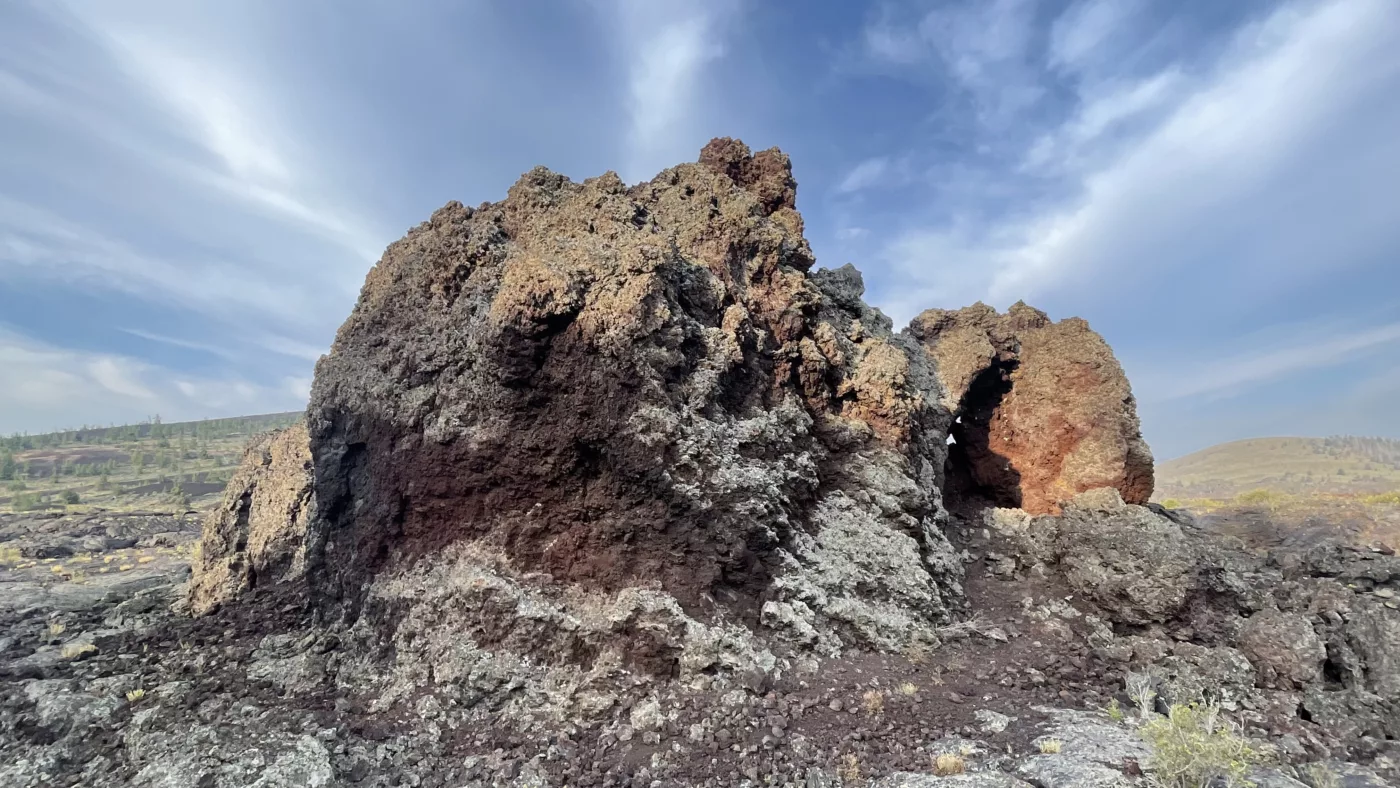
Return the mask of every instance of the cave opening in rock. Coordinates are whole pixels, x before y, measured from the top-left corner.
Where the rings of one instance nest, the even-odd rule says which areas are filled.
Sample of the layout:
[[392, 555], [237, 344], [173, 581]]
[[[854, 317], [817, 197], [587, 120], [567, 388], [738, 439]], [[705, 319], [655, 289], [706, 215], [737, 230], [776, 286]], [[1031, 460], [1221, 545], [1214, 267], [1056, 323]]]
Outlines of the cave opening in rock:
[[1019, 362], [1013, 360], [995, 361], [972, 380], [961, 399], [950, 429], [946, 473], [945, 498], [952, 504], [1010, 507], [1019, 507], [1022, 502], [1020, 475], [1007, 458], [997, 453], [990, 436], [990, 428], [1004, 399], [1012, 387], [1012, 374]]

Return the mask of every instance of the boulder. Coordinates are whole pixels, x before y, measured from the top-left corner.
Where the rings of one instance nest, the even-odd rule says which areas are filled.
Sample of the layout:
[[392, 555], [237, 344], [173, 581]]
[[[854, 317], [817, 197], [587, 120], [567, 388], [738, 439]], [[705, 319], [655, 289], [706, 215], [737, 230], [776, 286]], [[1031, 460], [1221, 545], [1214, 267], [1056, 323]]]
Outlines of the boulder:
[[1266, 611], [1250, 617], [1242, 627], [1238, 637], [1239, 647], [1258, 670], [1258, 680], [1261, 686], [1283, 689], [1299, 688], [1321, 676], [1323, 662], [1327, 656], [1326, 648], [1309, 621], [1301, 615], [1272, 611]]
[[1042, 312], [1019, 302], [1003, 315], [981, 303], [959, 310], [927, 310], [915, 318], [909, 329], [936, 367], [941, 387], [941, 402], [958, 419], [952, 428], [958, 459], [965, 463], [970, 483], [1000, 505], [1018, 507], [1035, 514], [1058, 513], [1060, 504], [1080, 492], [1102, 487], [1116, 488], [1127, 503], [1146, 504], [1153, 490], [1153, 459], [1141, 433], [1134, 399], [1127, 379], [1106, 342], [1079, 317], [1053, 322]]
[[190, 611], [201, 616], [258, 584], [270, 584], [286, 580], [301, 582], [305, 573], [305, 536], [316, 509], [312, 482], [310, 449], [305, 424], [300, 424], [257, 438], [245, 451], [244, 459], [229, 482], [221, 504], [206, 517], [200, 547], [192, 563], [192, 574], [189, 586]]

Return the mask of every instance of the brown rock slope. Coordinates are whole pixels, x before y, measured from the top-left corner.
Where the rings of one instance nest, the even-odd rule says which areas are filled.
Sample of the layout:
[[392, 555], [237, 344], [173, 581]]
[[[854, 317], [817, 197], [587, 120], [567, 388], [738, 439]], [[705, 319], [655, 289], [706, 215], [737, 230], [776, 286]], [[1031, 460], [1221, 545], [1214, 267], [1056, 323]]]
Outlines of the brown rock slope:
[[1153, 461], [1140, 427], [1128, 381], [1107, 344], [1079, 317], [1053, 322], [1042, 312], [1019, 302], [1004, 315], [981, 303], [959, 310], [929, 310], [916, 317], [909, 328], [936, 364], [943, 387], [943, 405], [954, 412], [955, 463], [966, 467], [970, 483], [1002, 505], [1019, 507], [1036, 514], [1059, 512], [1059, 504], [1086, 490], [1112, 486], [1130, 503], [1146, 503], [1153, 490]]

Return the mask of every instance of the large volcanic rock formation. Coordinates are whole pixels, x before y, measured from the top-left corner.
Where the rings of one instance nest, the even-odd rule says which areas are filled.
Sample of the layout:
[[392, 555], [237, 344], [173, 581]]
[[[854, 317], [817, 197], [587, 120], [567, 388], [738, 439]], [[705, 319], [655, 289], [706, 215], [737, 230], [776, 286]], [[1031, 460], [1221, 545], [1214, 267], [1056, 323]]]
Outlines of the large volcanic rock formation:
[[[473, 209], [452, 202], [387, 250], [318, 370], [307, 418], [317, 507], [307, 526], [307, 586], [324, 612], [356, 620], [381, 573], [441, 557], [450, 545], [465, 545], [541, 582], [610, 593], [637, 586], [667, 594], [694, 620], [762, 623], [805, 644], [890, 646], [933, 635], [961, 600], [958, 564], [942, 533], [939, 487], [949, 414], [938, 402], [932, 366], [881, 314], [861, 303], [861, 276], [852, 268], [812, 273], [813, 257], [803, 234], [788, 158], [775, 149], [752, 155], [742, 143], [725, 139], [707, 145], [698, 163], [681, 165], [629, 189], [612, 173], [577, 184], [541, 168], [524, 175], [503, 202]], [[401, 615], [370, 608], [388, 626]]]
[[1153, 491], [1153, 459], [1140, 431], [1135, 402], [1124, 373], [1104, 340], [1079, 317], [1053, 322], [1042, 312], [1019, 302], [1004, 315], [981, 303], [959, 310], [928, 310], [916, 317], [909, 328], [935, 363], [943, 386], [943, 405], [955, 413], [953, 468], [967, 474], [953, 483], [971, 487], [1000, 505], [1018, 507], [1035, 514], [1058, 513], [1060, 504], [1087, 490], [1115, 487], [1127, 503], [1145, 504]]
[[[578, 184], [541, 168], [524, 175], [503, 202], [473, 209], [452, 202], [387, 250], [317, 372], [304, 435], [292, 432], [253, 453], [211, 528], [193, 586], [193, 609], [205, 612], [259, 583], [289, 577], [325, 619], [365, 631], [368, 642], [396, 642], [400, 659], [426, 641], [406, 629], [458, 634], [567, 663], [596, 662], [602, 653], [662, 674], [751, 661], [767, 646], [716, 646], [766, 631], [760, 640], [828, 652], [854, 645], [887, 649], [928, 641], [963, 608], [961, 561], [944, 536], [943, 485], [953, 411], [962, 414], [953, 470], [1038, 512], [1093, 486], [1117, 486], [1130, 501], [1150, 493], [1150, 459], [1137, 433], [1128, 386], [1105, 344], [1079, 320], [1056, 324], [1020, 305], [1004, 318], [987, 308], [925, 313], [902, 335], [863, 301], [861, 276], [853, 267], [813, 272], [788, 158], [775, 149], [753, 154], [740, 142], [719, 138], [689, 163], [628, 189], [612, 172]], [[1001, 486], [988, 461], [987, 441], [1008, 447], [1021, 487]], [[1006, 372], [1012, 390], [993, 403], [989, 379]], [[524, 631], [514, 625], [521, 605], [543, 610]], [[273, 520], [290, 530], [275, 539], [260, 535]], [[979, 445], [969, 426], [990, 423]]]
[[[968, 742], [934, 737], [992, 719], [1032, 721], [1045, 700], [1101, 709], [1123, 687], [1150, 688], [1157, 703], [1215, 701], [1295, 756], [1355, 753], [1390, 771], [1400, 720], [1399, 562], [1378, 552], [1266, 552], [1147, 501], [1153, 480], [1127, 380], [1105, 343], [1078, 318], [1055, 323], [1028, 306], [924, 312], [901, 334], [864, 302], [855, 268], [813, 271], [786, 156], [716, 139], [692, 162], [629, 189], [612, 173], [577, 184], [540, 168], [525, 175], [502, 202], [471, 209], [453, 202], [388, 249], [317, 372], [305, 425], [254, 444], [207, 527], [187, 600], [198, 617], [164, 640], [208, 644], [173, 656], [153, 694], [170, 718], [135, 712], [124, 745], [151, 774], [199, 746], [199, 769], [217, 753], [291, 753], [348, 782], [499, 785], [822, 784], [851, 757], [874, 778], [898, 768], [926, 769], [941, 744], [962, 753]], [[0, 691], [1, 744], [48, 708]], [[137, 641], [98, 641], [122, 689], [132, 686]], [[1091, 768], [1093, 785], [1122, 784], [1117, 769], [1146, 769], [1139, 744]], [[1041, 750], [1015, 767], [1036, 784], [1050, 784], [1063, 757]], [[1029, 744], [1027, 731], [997, 741], [973, 774], [992, 775], [1001, 750]], [[267, 691], [271, 717], [226, 692]], [[260, 729], [272, 719], [280, 725], [252, 745], [225, 732]], [[30, 675], [54, 663], [0, 666]]]

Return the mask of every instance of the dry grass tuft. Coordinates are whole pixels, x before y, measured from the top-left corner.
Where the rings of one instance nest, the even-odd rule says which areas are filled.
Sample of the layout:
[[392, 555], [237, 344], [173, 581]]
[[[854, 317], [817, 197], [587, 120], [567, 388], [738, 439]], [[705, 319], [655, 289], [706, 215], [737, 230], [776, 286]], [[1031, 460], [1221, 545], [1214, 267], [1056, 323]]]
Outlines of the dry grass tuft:
[[869, 690], [862, 697], [862, 704], [866, 712], [871, 715], [878, 715], [884, 713], [884, 704], [885, 698], [884, 693], [878, 690]]
[[853, 753], [849, 753], [844, 756], [838, 769], [838, 773], [843, 783], [853, 785], [858, 784], [861, 779], [861, 770], [858, 756]]
[[1062, 751], [1063, 744], [1060, 740], [1051, 738], [1043, 740], [1039, 742], [1038, 747], [1039, 751], [1043, 754], [1058, 754]]
[[966, 763], [963, 757], [949, 753], [939, 755], [933, 758], [932, 765], [935, 776], [949, 776], [966, 773]]
[[928, 663], [931, 655], [929, 648], [925, 645], [921, 643], [911, 644], [905, 648], [903, 653], [906, 659], [912, 664], [916, 666], [921, 666]]
[[89, 643], [74, 643], [63, 646], [60, 652], [63, 659], [68, 660], [75, 660], [97, 651], [96, 647]]

